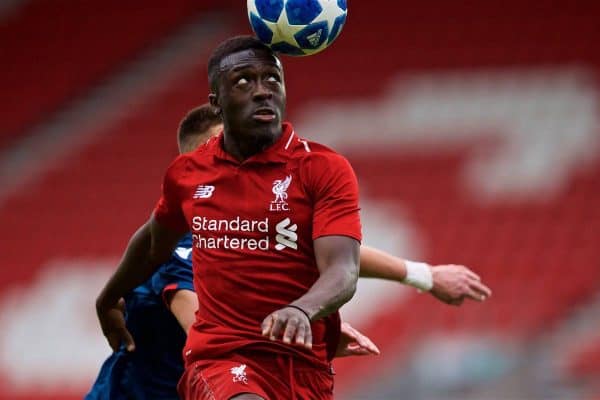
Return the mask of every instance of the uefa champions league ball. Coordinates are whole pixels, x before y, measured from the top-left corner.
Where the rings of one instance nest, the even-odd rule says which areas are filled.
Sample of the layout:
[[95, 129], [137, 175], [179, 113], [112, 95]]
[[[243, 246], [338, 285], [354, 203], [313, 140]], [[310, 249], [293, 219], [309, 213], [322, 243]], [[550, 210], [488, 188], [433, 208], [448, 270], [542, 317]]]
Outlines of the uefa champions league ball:
[[248, 15], [252, 29], [260, 40], [276, 51], [287, 55], [300, 56], [312, 55], [325, 49], [338, 37], [345, 23], [347, 14], [347, 0], [247, 0]]

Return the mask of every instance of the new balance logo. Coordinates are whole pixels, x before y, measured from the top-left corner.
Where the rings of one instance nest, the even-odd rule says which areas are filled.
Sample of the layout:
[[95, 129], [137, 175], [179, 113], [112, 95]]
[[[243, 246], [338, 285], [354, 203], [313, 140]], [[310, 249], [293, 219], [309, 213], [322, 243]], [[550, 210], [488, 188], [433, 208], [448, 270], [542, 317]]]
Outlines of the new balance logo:
[[296, 232], [297, 230], [297, 224], [291, 224], [291, 220], [289, 218], [285, 218], [285, 219], [279, 222], [275, 227], [277, 234], [275, 239], [277, 243], [275, 246], [276, 250], [281, 251], [287, 247], [292, 249], [297, 250], [297, 241], [298, 237]]
[[206, 198], [210, 198], [215, 190], [215, 186], [211, 185], [199, 185], [196, 190], [193, 196], [193, 199]]

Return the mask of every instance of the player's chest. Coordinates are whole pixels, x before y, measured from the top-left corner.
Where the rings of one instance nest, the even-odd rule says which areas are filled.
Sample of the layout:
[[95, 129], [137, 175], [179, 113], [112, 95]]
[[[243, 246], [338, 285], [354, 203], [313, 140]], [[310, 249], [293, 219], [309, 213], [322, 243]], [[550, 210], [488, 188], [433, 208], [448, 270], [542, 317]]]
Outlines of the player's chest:
[[275, 164], [258, 167], [230, 166], [212, 169], [190, 177], [186, 189], [186, 199], [183, 204], [184, 212], [189, 221], [195, 216], [201, 216], [213, 218], [226, 218], [232, 216], [237, 216], [254, 219], [269, 217], [276, 219], [281, 216], [294, 216], [294, 219], [312, 218], [312, 200], [297, 169], [288, 167], [284, 164]]

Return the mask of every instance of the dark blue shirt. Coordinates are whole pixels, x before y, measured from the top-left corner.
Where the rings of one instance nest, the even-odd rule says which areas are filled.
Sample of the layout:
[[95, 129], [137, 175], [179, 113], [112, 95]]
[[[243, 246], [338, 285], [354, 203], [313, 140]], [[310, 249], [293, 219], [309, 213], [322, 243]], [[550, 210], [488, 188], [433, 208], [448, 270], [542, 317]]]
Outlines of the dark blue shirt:
[[148, 281], [136, 288], [126, 298], [126, 324], [134, 339], [137, 349], [129, 354], [123, 347], [113, 354], [104, 362], [97, 379], [85, 400], [101, 400], [150, 399], [155, 400], [178, 399], [176, 385], [183, 372], [183, 362], [181, 353], [187, 336], [174, 316], [166, 306], [163, 300], [164, 293], [183, 289], [194, 290], [193, 286], [191, 253], [192, 239], [189, 233], [179, 243], [170, 260], [159, 268]]

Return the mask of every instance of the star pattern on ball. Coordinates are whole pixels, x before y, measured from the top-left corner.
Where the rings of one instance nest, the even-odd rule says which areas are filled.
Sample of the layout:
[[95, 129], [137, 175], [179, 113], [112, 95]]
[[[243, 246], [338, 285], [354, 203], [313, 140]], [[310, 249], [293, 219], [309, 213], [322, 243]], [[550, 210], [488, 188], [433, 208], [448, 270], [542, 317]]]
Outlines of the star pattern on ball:
[[330, 30], [333, 23], [338, 16], [344, 15], [345, 11], [341, 9], [338, 5], [336, 0], [321, 1], [322, 12], [312, 21], [316, 22], [324, 20], [328, 22]]
[[[345, 0], [247, 0], [249, 20], [252, 28], [259, 39], [278, 53], [294, 56], [304, 56], [317, 53], [328, 47], [338, 36], [345, 23], [347, 12]], [[291, 24], [290, 19], [291, 15], [288, 11], [296, 16], [291, 18], [295, 23]], [[260, 7], [261, 13], [257, 12]]]
[[294, 38], [294, 35], [306, 27], [303, 25], [289, 25], [284, 35], [280, 30], [278, 26], [283, 26], [287, 25], [287, 13], [284, 7], [281, 13], [277, 22], [274, 23], [264, 20], [263, 21], [271, 30], [273, 32], [273, 36], [271, 41], [272, 45], [280, 42], [287, 42], [293, 44], [297, 46], [298, 44]]

